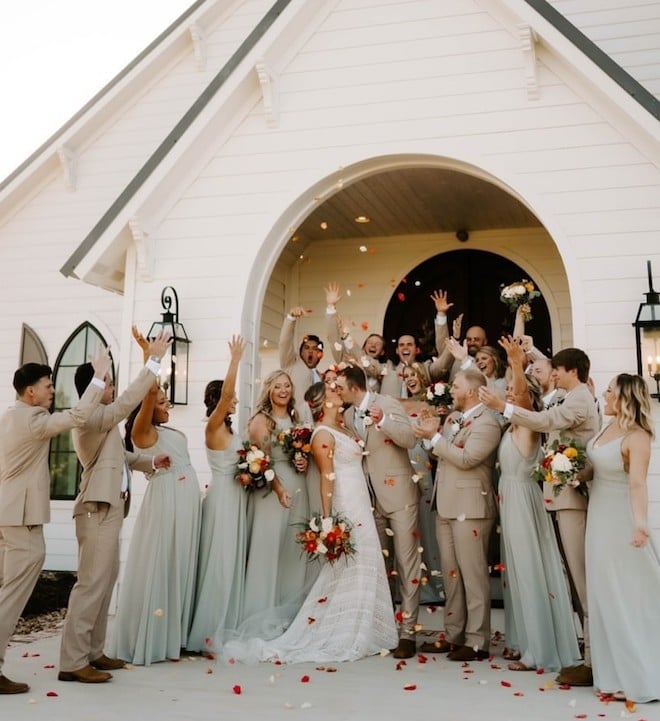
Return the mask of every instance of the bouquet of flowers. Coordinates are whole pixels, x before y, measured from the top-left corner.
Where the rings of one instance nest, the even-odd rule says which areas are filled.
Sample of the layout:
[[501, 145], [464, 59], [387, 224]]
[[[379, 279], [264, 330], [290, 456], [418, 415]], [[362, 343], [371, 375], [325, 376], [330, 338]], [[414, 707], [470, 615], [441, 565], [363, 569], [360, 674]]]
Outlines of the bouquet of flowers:
[[252, 491], [261, 489], [267, 487], [273, 479], [275, 475], [274, 471], [270, 468], [270, 459], [268, 455], [256, 445], [252, 444], [248, 441], [245, 441], [242, 448], [237, 451], [239, 459], [237, 463], [237, 472], [235, 477], [242, 485], [246, 491]]
[[426, 401], [429, 405], [450, 407], [452, 405], [453, 401], [450, 391], [450, 384], [443, 382], [436, 382], [429, 385], [426, 391]]
[[515, 313], [518, 308], [523, 306], [523, 317], [526, 322], [532, 319], [530, 304], [534, 298], [540, 297], [540, 293], [532, 282], [526, 279], [522, 280], [505, 286], [501, 285], [500, 300], [508, 306], [511, 312]]
[[552, 485], [555, 497], [567, 486], [574, 487], [581, 495], [588, 496], [588, 489], [586, 484], [575, 477], [585, 467], [586, 463], [585, 449], [578, 440], [560, 437], [546, 447], [544, 458], [536, 466], [533, 474], [535, 479]]
[[297, 426], [281, 431], [278, 435], [277, 440], [289, 457], [290, 461], [293, 465], [296, 459], [303, 458], [308, 458], [311, 452], [311, 446], [312, 428], [305, 425]]
[[338, 514], [333, 514], [325, 518], [319, 513], [315, 513], [307, 523], [301, 524], [303, 529], [295, 533], [295, 542], [301, 545], [303, 552], [307, 554], [308, 560], [316, 560], [324, 557], [332, 563], [342, 556], [352, 556], [356, 551], [351, 539], [352, 524]]

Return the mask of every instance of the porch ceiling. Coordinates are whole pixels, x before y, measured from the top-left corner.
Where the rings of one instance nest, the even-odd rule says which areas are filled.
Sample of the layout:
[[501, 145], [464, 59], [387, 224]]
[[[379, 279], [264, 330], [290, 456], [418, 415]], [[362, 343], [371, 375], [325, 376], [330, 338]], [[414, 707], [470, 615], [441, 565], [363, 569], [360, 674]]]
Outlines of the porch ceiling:
[[[408, 168], [389, 171], [370, 176], [340, 190], [310, 214], [294, 233], [294, 238], [304, 244], [317, 240], [332, 239], [366, 238], [413, 234], [421, 234], [492, 229], [538, 227], [541, 223], [523, 204], [500, 188], [481, 179], [453, 170], [429, 168]], [[359, 216], [367, 216], [371, 222], [360, 223], [355, 220]]]

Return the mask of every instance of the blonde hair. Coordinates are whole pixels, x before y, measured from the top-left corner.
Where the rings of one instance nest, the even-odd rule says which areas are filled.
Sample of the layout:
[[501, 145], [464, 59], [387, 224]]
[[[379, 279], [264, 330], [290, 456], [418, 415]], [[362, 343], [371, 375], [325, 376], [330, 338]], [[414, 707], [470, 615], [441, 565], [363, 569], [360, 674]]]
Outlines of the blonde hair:
[[311, 385], [307, 390], [304, 397], [311, 411], [314, 422], [318, 422], [323, 415], [325, 406], [326, 390], [325, 382], [318, 382]]
[[650, 396], [646, 382], [641, 376], [626, 373], [622, 373], [616, 376], [614, 386], [614, 397], [618, 405], [617, 418], [621, 427], [625, 431], [632, 431], [637, 425], [654, 438], [655, 434], [651, 413]]
[[294, 388], [291, 378], [287, 372], [279, 369], [270, 373], [263, 382], [262, 388], [256, 404], [255, 411], [248, 421], [248, 426], [255, 417], [260, 414], [264, 415], [267, 419], [269, 428], [272, 433], [277, 424], [272, 412], [272, 402], [270, 396], [276, 381], [280, 376], [285, 376], [291, 385], [292, 392], [287, 407], [287, 412], [295, 424], [298, 418], [295, 406]]
[[495, 347], [488, 345], [484, 345], [475, 352], [475, 359], [478, 354], [482, 353], [492, 359], [494, 364], [494, 371], [493, 369], [494, 378], [498, 379], [504, 377], [505, 373], [505, 365], [498, 351]]

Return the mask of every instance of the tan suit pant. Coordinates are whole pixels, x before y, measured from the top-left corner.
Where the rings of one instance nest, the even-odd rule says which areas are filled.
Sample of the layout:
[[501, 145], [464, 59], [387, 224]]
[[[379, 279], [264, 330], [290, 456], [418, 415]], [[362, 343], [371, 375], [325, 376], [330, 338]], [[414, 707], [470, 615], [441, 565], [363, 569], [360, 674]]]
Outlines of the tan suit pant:
[[584, 659], [586, 664], [591, 665], [586, 579], [585, 556], [586, 511], [573, 509], [556, 510], [556, 518], [564, 557], [581, 609], [578, 609], [583, 628], [584, 646]]
[[[413, 638], [415, 632], [414, 627], [417, 623], [419, 605], [421, 566], [421, 555], [418, 551], [419, 544], [418, 506], [401, 509], [385, 515], [375, 511], [374, 516], [382, 549], [388, 549], [393, 546], [401, 603], [400, 610], [403, 615], [403, 619], [400, 625], [399, 634], [401, 638]], [[390, 528], [394, 535], [390, 537], [386, 532], [386, 528]], [[387, 563], [386, 567], [391, 568], [391, 564]]]
[[436, 519], [436, 530], [445, 592], [444, 623], [446, 638], [450, 643], [488, 651], [490, 638], [490, 584], [487, 555], [488, 544], [494, 523], [494, 519], [468, 519], [460, 521], [438, 517]]
[[75, 517], [76, 531], [79, 549], [77, 581], [71, 592], [62, 637], [60, 657], [60, 671], [69, 672], [82, 668], [103, 655], [107, 626], [109, 605], [119, 569], [119, 537], [123, 520], [123, 505], [115, 506], [99, 502], [97, 512], [80, 514]]
[[42, 524], [34, 526], [4, 526], [0, 530], [4, 539], [5, 548], [3, 574], [3, 583], [0, 589], [0, 673], [2, 672], [7, 646], [22, 612], [34, 589], [45, 559], [45, 547]]

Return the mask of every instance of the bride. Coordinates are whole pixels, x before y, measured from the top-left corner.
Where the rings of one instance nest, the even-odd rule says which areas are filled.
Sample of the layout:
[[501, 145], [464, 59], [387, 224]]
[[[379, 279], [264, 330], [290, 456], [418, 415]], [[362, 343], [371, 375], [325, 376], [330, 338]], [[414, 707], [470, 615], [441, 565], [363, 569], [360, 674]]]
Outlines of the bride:
[[341, 401], [332, 384], [315, 383], [304, 396], [311, 409], [316, 426], [312, 439], [312, 452], [321, 474], [321, 492], [322, 516], [338, 513], [353, 525], [352, 536], [355, 553], [349, 557], [343, 556], [333, 563], [325, 563], [301, 608], [289, 627], [282, 635], [269, 641], [257, 638], [244, 641], [231, 641], [224, 646], [224, 658], [250, 662], [277, 659], [284, 662], [328, 662], [351, 661], [395, 647], [398, 639], [383, 559], [362, 467], [362, 451], [355, 439], [344, 430], [341, 420]]

